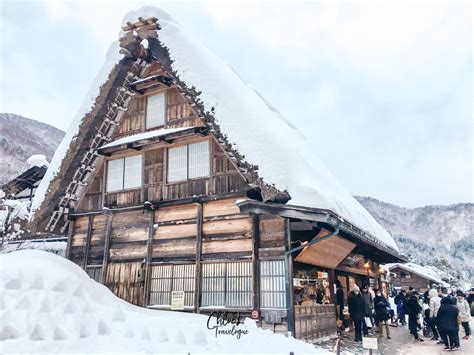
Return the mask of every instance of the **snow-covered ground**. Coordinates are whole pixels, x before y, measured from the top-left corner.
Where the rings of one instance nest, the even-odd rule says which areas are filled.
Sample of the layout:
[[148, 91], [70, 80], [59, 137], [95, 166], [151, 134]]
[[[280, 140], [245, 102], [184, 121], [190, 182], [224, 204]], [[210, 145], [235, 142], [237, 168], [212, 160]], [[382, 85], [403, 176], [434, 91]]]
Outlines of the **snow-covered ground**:
[[94, 352], [125, 353], [179, 353], [183, 354], [210, 353], [274, 353], [289, 354], [290, 350], [296, 354], [311, 353], [328, 354], [327, 350], [318, 350], [308, 344], [258, 328], [253, 321], [247, 320], [236, 328], [249, 331], [238, 339], [231, 335], [215, 335], [215, 331], [207, 329], [208, 317], [203, 315], [151, 310], [134, 306], [116, 297], [104, 286], [93, 281], [80, 267], [61, 257], [47, 252], [35, 250], [23, 250], [0, 255], [0, 353], [55, 353], [62, 352], [87, 353]]

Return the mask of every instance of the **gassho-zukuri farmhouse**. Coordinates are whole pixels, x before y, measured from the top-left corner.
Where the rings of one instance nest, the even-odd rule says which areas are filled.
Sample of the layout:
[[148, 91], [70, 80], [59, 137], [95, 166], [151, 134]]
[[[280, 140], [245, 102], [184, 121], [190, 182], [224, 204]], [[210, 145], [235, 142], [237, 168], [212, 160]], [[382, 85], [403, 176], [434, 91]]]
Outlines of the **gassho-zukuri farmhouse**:
[[35, 236], [68, 235], [66, 257], [85, 269], [90, 276], [110, 288], [116, 295], [133, 304], [148, 308], [171, 309], [174, 295], [185, 296], [181, 311], [208, 314], [216, 310], [238, 311], [244, 316], [256, 318], [260, 327], [311, 341], [336, 333], [335, 284], [338, 279], [347, 294], [352, 285], [366, 283], [386, 290], [384, 273], [379, 265], [404, 261], [393, 239], [374, 219], [336, 180], [318, 158], [305, 137], [286, 119], [220, 59], [182, 30], [179, 24], [163, 11], [146, 8], [128, 14], [123, 24], [120, 40], [111, 45], [106, 60], [36, 192], [33, 203], [34, 215], [30, 225]]

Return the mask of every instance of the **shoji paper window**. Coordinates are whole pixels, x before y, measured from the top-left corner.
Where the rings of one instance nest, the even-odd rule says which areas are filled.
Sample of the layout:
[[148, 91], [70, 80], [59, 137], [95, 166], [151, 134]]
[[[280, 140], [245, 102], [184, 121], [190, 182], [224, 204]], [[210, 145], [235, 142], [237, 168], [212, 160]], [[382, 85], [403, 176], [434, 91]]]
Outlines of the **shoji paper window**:
[[146, 127], [147, 129], [165, 125], [166, 109], [166, 97], [165, 93], [160, 93], [155, 95], [149, 96], [147, 99], [146, 122]]

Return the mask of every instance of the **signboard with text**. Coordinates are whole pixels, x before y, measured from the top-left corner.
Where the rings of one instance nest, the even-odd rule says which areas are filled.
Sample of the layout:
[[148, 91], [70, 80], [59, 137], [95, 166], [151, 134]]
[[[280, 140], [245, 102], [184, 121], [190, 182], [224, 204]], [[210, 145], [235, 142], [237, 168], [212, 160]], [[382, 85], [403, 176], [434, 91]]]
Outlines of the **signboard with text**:
[[171, 310], [184, 310], [184, 291], [172, 291], [171, 294]]

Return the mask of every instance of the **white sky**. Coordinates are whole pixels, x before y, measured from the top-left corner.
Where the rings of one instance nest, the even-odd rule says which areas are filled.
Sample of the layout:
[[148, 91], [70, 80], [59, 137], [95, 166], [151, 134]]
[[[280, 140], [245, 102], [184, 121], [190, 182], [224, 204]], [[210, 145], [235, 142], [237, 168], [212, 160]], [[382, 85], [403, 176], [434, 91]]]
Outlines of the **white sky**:
[[308, 137], [317, 153], [352, 194], [368, 195], [407, 207], [473, 201], [473, 157], [472, 62], [473, 58], [472, 23], [473, 8], [471, 2], [388, 2], [384, 1], [358, 2], [222, 2], [67, 1], [1, 1], [0, 25], [1, 81], [0, 112], [10, 112], [43, 121], [66, 131], [104, 59], [109, 44], [117, 38], [122, 18], [126, 12], [144, 5], [159, 5], [236, 70], [246, 81], [256, 88]]

